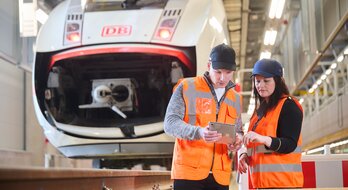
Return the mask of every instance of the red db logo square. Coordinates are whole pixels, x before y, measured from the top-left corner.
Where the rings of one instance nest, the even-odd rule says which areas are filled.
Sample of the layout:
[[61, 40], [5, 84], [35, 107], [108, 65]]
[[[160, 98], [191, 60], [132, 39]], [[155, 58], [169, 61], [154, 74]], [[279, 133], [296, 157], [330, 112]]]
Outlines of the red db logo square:
[[117, 36], [126, 36], [130, 35], [132, 30], [132, 26], [128, 25], [116, 25], [112, 26], [104, 26], [102, 30], [102, 37]]

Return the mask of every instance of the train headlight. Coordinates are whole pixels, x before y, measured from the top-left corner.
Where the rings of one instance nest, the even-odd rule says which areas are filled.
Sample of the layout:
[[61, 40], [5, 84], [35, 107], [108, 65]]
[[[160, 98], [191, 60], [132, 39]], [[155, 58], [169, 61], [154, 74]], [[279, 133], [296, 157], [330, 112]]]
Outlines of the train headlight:
[[70, 42], [79, 42], [81, 40], [80, 31], [80, 25], [77, 23], [67, 23], [66, 28], [66, 40], [68, 40]]
[[72, 13], [68, 15], [67, 15], [65, 24], [64, 35], [64, 45], [78, 45], [81, 43], [82, 33], [82, 26], [83, 14], [81, 13]]
[[159, 26], [157, 27], [156, 32], [154, 38], [154, 39], [159, 40], [165, 40], [170, 41], [174, 33], [176, 25], [177, 25], [178, 19], [176, 18], [166, 18], [161, 21]]
[[160, 37], [162, 39], [166, 39], [170, 38], [171, 34], [171, 32], [167, 29], [160, 29], [158, 33], [158, 37]]
[[67, 36], [66, 37], [68, 41], [73, 42], [79, 42], [81, 38], [79, 33], [77, 32], [72, 33], [67, 34]]

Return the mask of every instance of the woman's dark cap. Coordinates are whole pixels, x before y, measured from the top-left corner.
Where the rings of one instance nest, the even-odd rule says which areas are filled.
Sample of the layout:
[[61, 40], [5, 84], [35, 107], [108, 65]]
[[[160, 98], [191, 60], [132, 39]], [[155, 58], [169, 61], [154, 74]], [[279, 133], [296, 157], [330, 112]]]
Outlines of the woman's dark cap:
[[278, 61], [271, 59], [261, 59], [255, 63], [254, 68], [253, 66], [252, 76], [256, 75], [260, 75], [264, 77], [268, 78], [276, 76], [282, 77], [283, 75], [283, 69], [281, 65]]

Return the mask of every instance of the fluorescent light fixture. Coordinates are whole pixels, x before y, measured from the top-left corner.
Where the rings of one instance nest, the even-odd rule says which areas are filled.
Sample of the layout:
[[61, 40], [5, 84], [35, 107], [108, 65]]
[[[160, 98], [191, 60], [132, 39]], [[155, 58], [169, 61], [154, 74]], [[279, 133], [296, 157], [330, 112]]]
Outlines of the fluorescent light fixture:
[[329, 146], [331, 147], [329, 148], [333, 148], [339, 146], [344, 145], [348, 143], [348, 140], [344, 140], [342, 141], [330, 144]]
[[328, 77], [326, 76], [328, 75], [324, 74], [319, 78], [323, 81]]
[[312, 87], [314, 90], [318, 88], [318, 86], [315, 82], [315, 85], [314, 83]]
[[[348, 143], [348, 142], [347, 138], [346, 140], [344, 140], [334, 143], [332, 143], [328, 146], [331, 148], [329, 149], [334, 148], [338, 146], [344, 145]], [[323, 151], [325, 147], [323, 146], [321, 147], [319, 147], [308, 151], [307, 154], [310, 154], [318, 152]]]
[[[282, 14], [284, 8], [285, 0], [277, 0], [278, 3], [277, 8], [276, 15], [275, 15], [277, 19], [281, 18]], [[274, 1], [276, 0], [272, 0]]]
[[264, 41], [264, 45], [274, 45], [276, 39], [277, 33], [277, 31], [272, 29], [268, 30], [265, 33]]
[[272, 0], [270, 9], [269, 14], [269, 18], [273, 19], [275, 18], [279, 19], [282, 16], [283, 8], [284, 10], [285, 0]]
[[325, 71], [326, 76], [327, 75], [330, 75], [332, 71], [330, 68], [329, 69]]
[[263, 45], [268, 45], [270, 40], [270, 31], [267, 30], [265, 33], [264, 39], [263, 43], [265, 44]]
[[42, 24], [43, 24], [47, 21], [48, 17], [48, 15], [41, 9], [37, 9], [35, 13], [36, 20]]
[[318, 147], [320, 148], [316, 148], [308, 151], [307, 154], [310, 154], [322, 151], [324, 150], [324, 147]]
[[268, 51], [264, 51], [262, 52], [261, 52], [260, 56], [260, 60], [266, 58], [267, 59], [271, 58], [271, 53]]
[[320, 86], [322, 82], [321, 78], [320, 80], [319, 78], [316, 82], [317, 86]]
[[339, 62], [343, 62], [341, 61], [345, 58], [344, 57], [341, 53], [337, 58], [338, 63]]
[[312, 89], [311, 87], [308, 91], [309, 93], [313, 93], [314, 91], [313, 87]]
[[272, 29], [271, 31], [271, 35], [270, 38], [271, 36], [270, 41], [270, 45], [274, 45], [276, 39], [277, 33], [277, 31]]
[[348, 53], [348, 47], [346, 47], [343, 53], [345, 54], [343, 55], [347, 55]]
[[331, 64], [330, 69], [332, 69], [332, 70], [336, 68], [337, 66], [337, 62], [336, 64], [335, 62]]

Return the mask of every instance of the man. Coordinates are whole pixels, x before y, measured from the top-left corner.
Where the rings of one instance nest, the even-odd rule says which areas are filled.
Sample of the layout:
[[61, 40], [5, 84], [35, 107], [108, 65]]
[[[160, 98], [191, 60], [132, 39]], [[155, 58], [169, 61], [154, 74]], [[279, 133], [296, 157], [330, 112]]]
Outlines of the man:
[[[174, 190], [202, 190], [206, 189], [223, 190], [228, 190], [230, 181], [231, 169], [231, 161], [228, 150], [235, 151], [240, 148], [243, 133], [241, 120], [242, 102], [240, 95], [233, 90], [234, 85], [231, 81], [233, 73], [236, 69], [235, 56], [235, 51], [224, 43], [213, 48], [210, 54], [210, 59], [207, 66], [208, 70], [204, 75], [179, 81], [175, 89], [168, 105], [164, 123], [164, 129], [166, 133], [175, 137], [176, 139], [173, 156], [172, 171], [171, 175], [174, 180]], [[208, 126], [209, 122], [218, 122], [232, 124], [236, 124], [236, 142], [233, 144], [228, 144], [216, 143], [222, 138], [222, 134], [209, 130]]]

